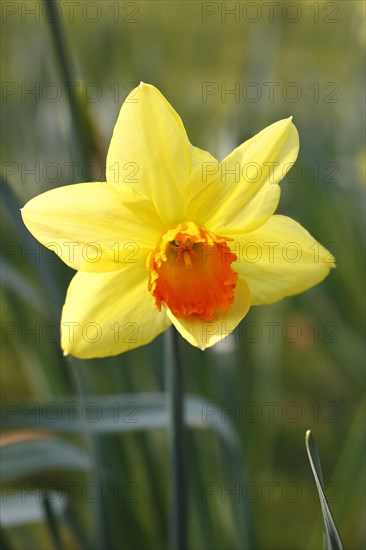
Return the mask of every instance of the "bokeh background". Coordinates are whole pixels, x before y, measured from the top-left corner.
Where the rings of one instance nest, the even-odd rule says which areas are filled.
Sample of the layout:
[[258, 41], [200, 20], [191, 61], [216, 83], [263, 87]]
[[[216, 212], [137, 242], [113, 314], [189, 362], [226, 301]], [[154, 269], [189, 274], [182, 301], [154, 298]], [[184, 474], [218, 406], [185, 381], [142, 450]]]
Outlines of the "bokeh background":
[[[235, 146], [278, 119], [293, 115], [302, 142], [298, 161], [283, 182], [279, 211], [296, 219], [335, 254], [338, 266], [320, 286], [271, 306], [253, 307], [231, 339], [203, 353], [182, 342], [186, 392], [189, 396], [189, 537], [191, 549], [317, 549], [322, 547], [321, 511], [304, 446], [305, 430], [311, 429], [318, 443], [329, 502], [346, 549], [360, 549], [364, 538], [364, 461], [363, 280], [364, 81], [365, 9], [362, 1], [243, 2], [151, 1], [59, 2], [54, 13], [41, 2], [2, 2], [1, 64], [2, 88], [2, 330], [1, 393], [3, 420], [1, 533], [8, 548], [79, 548], [158, 549], [167, 547], [169, 516], [169, 472], [164, 391], [163, 339], [118, 357], [84, 362], [64, 359], [58, 341], [58, 325], [65, 292], [74, 272], [34, 240], [22, 224], [19, 209], [27, 200], [50, 188], [87, 180], [103, 180], [105, 158], [112, 130], [123, 99], [141, 80], [158, 86], [182, 117], [192, 143], [221, 158]], [[62, 30], [66, 64], [62, 65], [55, 46], [58, 27]]]

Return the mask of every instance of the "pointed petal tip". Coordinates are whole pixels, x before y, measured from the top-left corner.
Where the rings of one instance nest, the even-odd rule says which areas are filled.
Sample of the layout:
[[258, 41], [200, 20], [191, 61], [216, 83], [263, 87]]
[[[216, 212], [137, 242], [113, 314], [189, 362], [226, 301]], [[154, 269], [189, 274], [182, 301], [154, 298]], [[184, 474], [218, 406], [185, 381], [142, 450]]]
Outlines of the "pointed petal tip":
[[293, 121], [293, 116], [292, 114], [289, 118], [290, 121]]
[[65, 349], [63, 352], [63, 356], [65, 357], [69, 356], [69, 354]]
[[248, 311], [250, 306], [250, 289], [246, 282], [242, 279], [238, 279], [235, 291], [234, 301], [232, 307], [226, 312], [218, 312], [219, 316], [214, 322], [202, 320], [197, 317], [192, 316], [186, 317], [176, 317], [167, 306], [166, 310], [167, 315], [179, 334], [193, 346], [197, 348], [201, 351], [205, 351], [209, 349], [214, 345], [221, 341], [237, 327]]

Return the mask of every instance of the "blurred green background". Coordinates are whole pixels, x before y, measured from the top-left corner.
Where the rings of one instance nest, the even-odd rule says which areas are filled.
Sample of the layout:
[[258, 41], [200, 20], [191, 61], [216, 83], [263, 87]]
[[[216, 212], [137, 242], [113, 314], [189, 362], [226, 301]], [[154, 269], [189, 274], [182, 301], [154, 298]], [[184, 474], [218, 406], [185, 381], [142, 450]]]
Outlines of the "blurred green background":
[[[74, 272], [33, 239], [22, 224], [18, 209], [32, 197], [47, 189], [80, 181], [103, 180], [105, 157], [113, 127], [123, 99], [140, 80], [156, 85], [182, 117], [191, 142], [220, 158], [246, 139], [278, 119], [293, 115], [302, 142], [298, 160], [283, 183], [279, 211], [296, 219], [337, 256], [337, 267], [322, 284], [303, 294], [270, 306], [253, 307], [232, 338], [203, 353], [182, 342], [186, 392], [189, 396], [189, 537], [191, 549], [321, 549], [323, 523], [304, 444], [305, 430], [310, 428], [317, 439], [329, 501], [346, 549], [361, 549], [364, 537], [364, 459], [363, 283], [364, 103], [364, 45], [365, 9], [362, 1], [242, 2], [154, 1], [59, 2], [55, 18], [62, 29], [69, 72], [66, 76], [55, 49], [55, 26], [46, 19], [51, 13], [42, 2], [2, 2], [1, 64], [2, 88], [2, 348], [1, 391], [3, 422], [2, 466], [3, 482], [1, 523], [3, 542], [10, 548], [79, 548], [166, 549], [169, 518], [169, 475], [164, 396], [163, 338], [119, 357], [84, 362], [62, 358], [57, 331], [63, 299]], [[67, 402], [74, 402], [72, 419], [58, 416]], [[76, 412], [84, 418], [84, 425], [77, 421]]]

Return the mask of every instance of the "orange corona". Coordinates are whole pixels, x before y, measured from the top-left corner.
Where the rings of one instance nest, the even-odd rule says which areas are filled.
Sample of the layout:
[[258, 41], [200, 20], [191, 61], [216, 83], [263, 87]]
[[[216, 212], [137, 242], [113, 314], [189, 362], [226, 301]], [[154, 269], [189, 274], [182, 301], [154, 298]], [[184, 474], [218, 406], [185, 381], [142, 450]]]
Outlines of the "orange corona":
[[230, 265], [237, 259], [226, 243], [229, 239], [217, 236], [191, 222], [187, 222], [167, 231], [163, 236], [159, 244], [148, 260], [148, 268], [150, 272], [149, 283], [149, 291], [154, 297], [156, 306], [160, 311], [162, 305], [170, 309], [173, 314], [179, 317], [194, 317], [207, 321], [214, 320], [217, 313], [228, 311], [234, 300], [234, 292], [238, 276]]

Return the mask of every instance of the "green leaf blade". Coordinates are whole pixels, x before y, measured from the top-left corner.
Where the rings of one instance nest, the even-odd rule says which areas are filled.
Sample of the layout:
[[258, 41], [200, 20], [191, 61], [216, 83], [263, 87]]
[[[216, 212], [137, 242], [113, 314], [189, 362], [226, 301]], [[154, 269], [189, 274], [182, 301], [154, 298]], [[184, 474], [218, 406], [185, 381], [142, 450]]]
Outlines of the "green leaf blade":
[[331, 512], [325, 495], [323, 478], [317, 446], [315, 440], [312, 435], [310, 430], [307, 430], [305, 438], [306, 449], [318, 492], [323, 516], [325, 539], [325, 546], [326, 550], [343, 550], [343, 546]]

